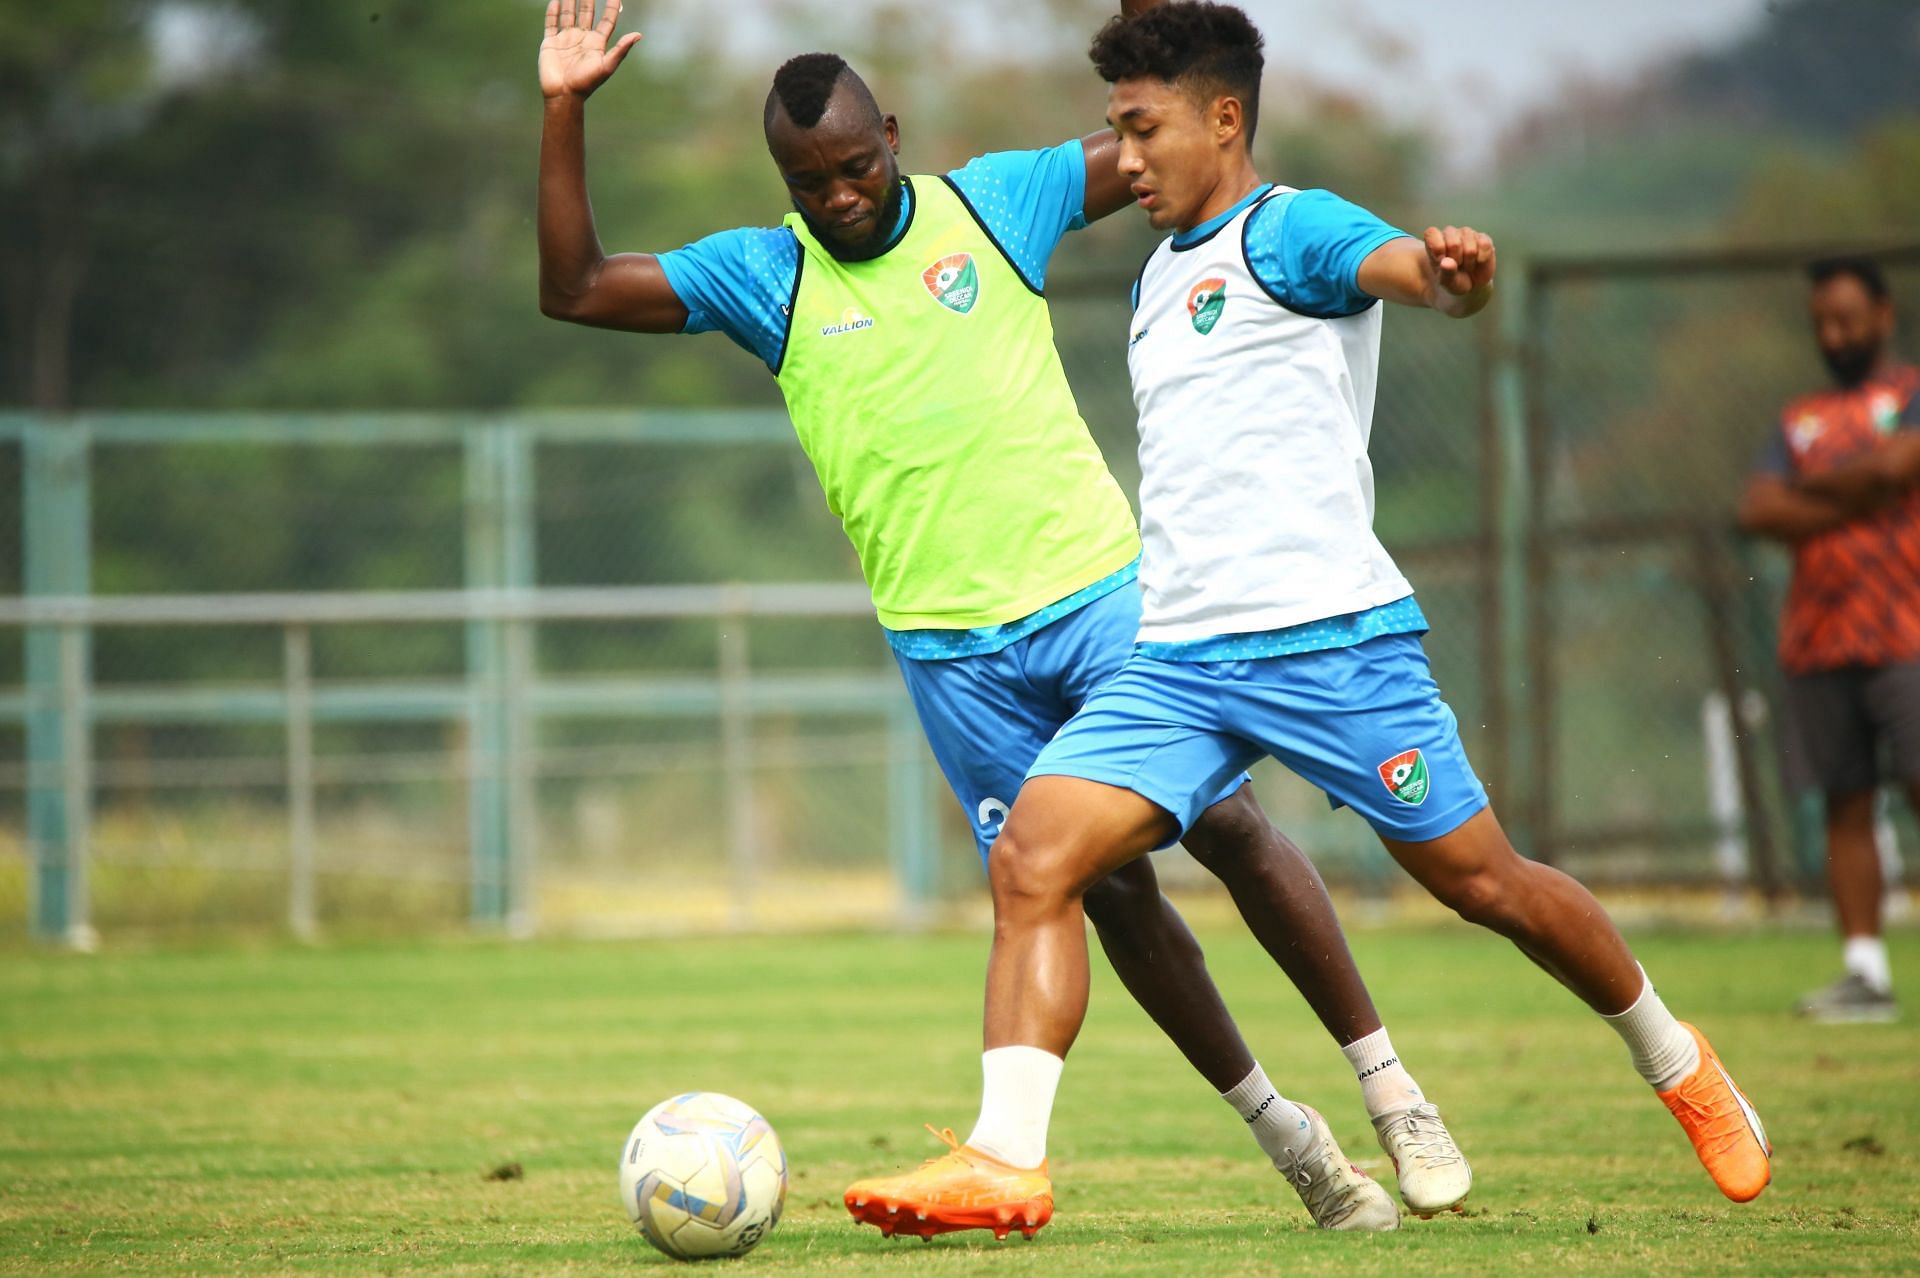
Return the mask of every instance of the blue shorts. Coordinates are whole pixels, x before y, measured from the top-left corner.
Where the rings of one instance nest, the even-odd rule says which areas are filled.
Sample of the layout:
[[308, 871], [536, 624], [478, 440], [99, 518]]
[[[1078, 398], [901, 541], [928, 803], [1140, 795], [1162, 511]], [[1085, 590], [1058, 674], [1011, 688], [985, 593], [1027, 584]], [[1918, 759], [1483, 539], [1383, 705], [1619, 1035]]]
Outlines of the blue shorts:
[[[983, 864], [1028, 772], [1050, 740], [1130, 658], [1140, 622], [1140, 594], [1130, 582], [995, 653], [930, 661], [895, 655], [936, 760], [968, 818]], [[1231, 774], [1197, 800], [1194, 817], [1238, 788], [1247, 778]]]
[[1175, 662], [1135, 654], [1044, 749], [1028, 774], [1077, 777], [1132, 790], [1174, 815], [1184, 833], [1228, 778], [1239, 775], [1266, 754], [1325, 791], [1333, 807], [1351, 806], [1381, 835], [1400, 841], [1425, 841], [1447, 834], [1488, 805], [1486, 793], [1465, 756], [1454, 715], [1441, 699], [1417, 635], [1393, 633], [1344, 648], [1245, 661]]

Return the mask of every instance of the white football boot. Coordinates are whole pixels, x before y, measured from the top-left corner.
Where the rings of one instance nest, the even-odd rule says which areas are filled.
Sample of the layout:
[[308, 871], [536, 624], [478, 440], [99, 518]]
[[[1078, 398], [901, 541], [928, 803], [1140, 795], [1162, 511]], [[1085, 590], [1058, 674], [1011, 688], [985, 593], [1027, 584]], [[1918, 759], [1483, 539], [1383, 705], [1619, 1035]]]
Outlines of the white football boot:
[[1372, 1120], [1380, 1143], [1395, 1165], [1402, 1200], [1410, 1211], [1426, 1219], [1441, 1211], [1457, 1209], [1472, 1189], [1472, 1169], [1445, 1126], [1435, 1105], [1423, 1103]]
[[1399, 1227], [1399, 1211], [1386, 1191], [1357, 1167], [1342, 1153], [1322, 1115], [1305, 1105], [1301, 1106], [1310, 1123], [1310, 1142], [1304, 1154], [1286, 1153], [1275, 1165], [1300, 1196], [1315, 1224], [1324, 1229], [1350, 1231], [1390, 1231]]

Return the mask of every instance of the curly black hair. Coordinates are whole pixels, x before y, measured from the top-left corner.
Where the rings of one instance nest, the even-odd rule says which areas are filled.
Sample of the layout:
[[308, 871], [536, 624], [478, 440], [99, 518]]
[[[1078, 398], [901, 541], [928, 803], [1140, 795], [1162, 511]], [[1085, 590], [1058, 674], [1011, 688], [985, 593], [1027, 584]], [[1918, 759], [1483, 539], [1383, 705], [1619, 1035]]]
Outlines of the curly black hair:
[[1817, 288], [1840, 276], [1850, 276], [1858, 281], [1874, 301], [1886, 301], [1891, 294], [1885, 274], [1878, 262], [1866, 256], [1844, 256], [1815, 261], [1807, 267], [1808, 280]]
[[876, 122], [881, 117], [878, 107], [868, 87], [840, 55], [826, 52], [800, 54], [784, 63], [776, 73], [765, 104], [762, 126], [771, 129], [777, 104], [795, 125], [810, 129], [819, 123], [837, 87], [844, 79]]
[[1134, 16], [1112, 18], [1095, 37], [1088, 53], [1101, 77], [1109, 83], [1143, 76], [1179, 85], [1207, 98], [1232, 95], [1242, 104], [1245, 140], [1251, 144], [1257, 122], [1260, 81], [1264, 64], [1262, 35], [1243, 11], [1232, 5], [1191, 0], [1161, 5]]

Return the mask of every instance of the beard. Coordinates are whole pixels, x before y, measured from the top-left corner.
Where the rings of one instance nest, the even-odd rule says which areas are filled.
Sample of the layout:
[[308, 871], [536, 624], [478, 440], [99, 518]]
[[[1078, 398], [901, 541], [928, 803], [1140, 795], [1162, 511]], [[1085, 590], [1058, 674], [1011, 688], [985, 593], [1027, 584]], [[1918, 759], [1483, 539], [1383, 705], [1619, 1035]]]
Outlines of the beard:
[[832, 228], [814, 219], [796, 203], [795, 208], [810, 231], [835, 259], [845, 262], [856, 262], [870, 260], [883, 254], [891, 245], [891, 238], [897, 224], [904, 201], [904, 181], [896, 180], [890, 185], [887, 197], [879, 209], [870, 234], [852, 245], [835, 238]]
[[1866, 381], [1880, 361], [1883, 349], [1877, 344], [1861, 344], [1832, 349], [1822, 349], [1822, 356], [1834, 380], [1843, 388], [1855, 389]]

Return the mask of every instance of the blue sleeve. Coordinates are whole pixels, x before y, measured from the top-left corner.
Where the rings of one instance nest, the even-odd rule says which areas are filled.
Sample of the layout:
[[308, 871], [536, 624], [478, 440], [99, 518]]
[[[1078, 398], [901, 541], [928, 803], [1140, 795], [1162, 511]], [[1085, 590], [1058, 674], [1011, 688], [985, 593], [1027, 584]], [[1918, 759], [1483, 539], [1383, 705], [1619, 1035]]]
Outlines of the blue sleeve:
[[657, 257], [670, 286], [690, 313], [682, 333], [720, 331], [777, 371], [782, 359], [789, 326], [788, 310], [793, 297], [799, 264], [799, 244], [786, 228], [741, 228], [715, 234]]
[[1085, 152], [1077, 138], [1045, 150], [986, 154], [949, 173], [949, 178], [1028, 284], [1037, 291], [1043, 290], [1047, 261], [1066, 232], [1085, 228]]
[[1788, 448], [1784, 433], [1777, 425], [1772, 429], [1770, 439], [1756, 457], [1752, 468], [1753, 474], [1773, 476], [1790, 481], [1796, 473]]
[[1291, 309], [1314, 317], [1331, 318], [1358, 314], [1377, 300], [1360, 289], [1356, 275], [1364, 259], [1381, 245], [1406, 234], [1366, 210], [1322, 189], [1287, 193], [1269, 199], [1248, 218], [1246, 236], [1248, 266], [1276, 300]]

